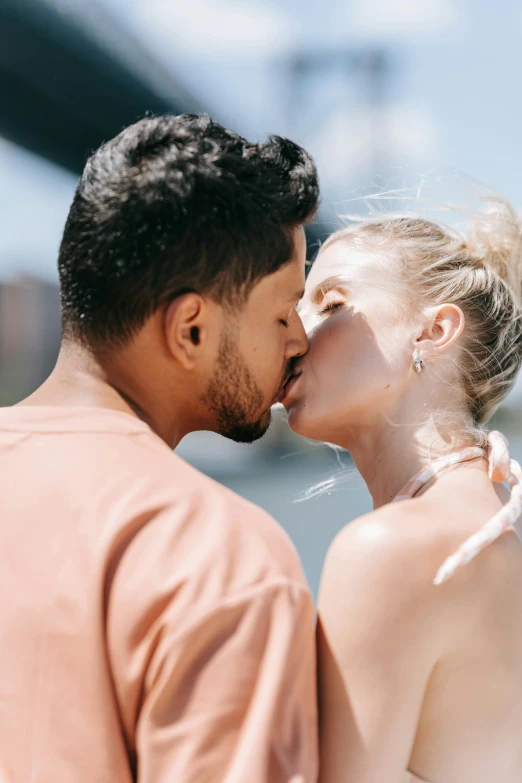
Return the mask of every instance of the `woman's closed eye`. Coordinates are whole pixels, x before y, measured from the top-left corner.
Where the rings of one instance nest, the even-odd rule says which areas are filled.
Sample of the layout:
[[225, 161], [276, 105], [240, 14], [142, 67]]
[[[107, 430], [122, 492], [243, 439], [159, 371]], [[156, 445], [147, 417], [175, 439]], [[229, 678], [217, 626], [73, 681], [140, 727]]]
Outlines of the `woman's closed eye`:
[[343, 306], [344, 302], [329, 302], [324, 308], [319, 311], [319, 315], [322, 316], [335, 311], [339, 309]]

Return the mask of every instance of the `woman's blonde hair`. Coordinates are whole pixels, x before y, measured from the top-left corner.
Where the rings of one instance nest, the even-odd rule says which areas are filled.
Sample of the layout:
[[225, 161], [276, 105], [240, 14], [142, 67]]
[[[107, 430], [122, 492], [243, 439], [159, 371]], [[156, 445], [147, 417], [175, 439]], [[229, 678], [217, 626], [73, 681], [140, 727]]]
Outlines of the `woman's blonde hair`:
[[326, 244], [341, 241], [389, 257], [390, 253], [399, 261], [399, 275], [415, 307], [446, 303], [458, 305], [464, 312], [466, 323], [462, 344], [462, 360], [459, 368], [463, 387], [475, 425], [482, 425], [488, 420], [514, 383], [522, 362], [522, 223], [511, 205], [501, 198], [489, 198], [487, 208], [473, 214], [464, 231], [414, 215], [382, 215], [370, 220], [355, 218], [360, 224], [342, 229], [330, 237]]

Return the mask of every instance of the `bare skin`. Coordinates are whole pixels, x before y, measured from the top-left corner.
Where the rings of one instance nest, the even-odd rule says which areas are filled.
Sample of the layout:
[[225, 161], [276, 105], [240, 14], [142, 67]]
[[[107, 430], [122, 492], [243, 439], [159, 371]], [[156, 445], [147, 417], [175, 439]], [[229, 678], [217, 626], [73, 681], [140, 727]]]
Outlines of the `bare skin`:
[[402, 783], [406, 768], [435, 783], [489, 783], [493, 780], [514, 783], [522, 778], [522, 753], [519, 730], [522, 713], [522, 548], [514, 533], [506, 535], [441, 588], [431, 582], [441, 562], [500, 508], [500, 501], [481, 462], [442, 477], [420, 498], [377, 510], [344, 529], [331, 547], [323, 576], [319, 601], [319, 663], [322, 782], [331, 783], [350, 781]]
[[[301, 311], [310, 325], [310, 350], [295, 369], [302, 372], [285, 402], [292, 428], [307, 437], [324, 439], [349, 449], [372, 494], [375, 510], [347, 526], [332, 543], [325, 565], [320, 592], [318, 634], [321, 755], [321, 783], [405, 783], [407, 769], [431, 783], [518, 783], [522, 778], [522, 546], [515, 533], [507, 533], [443, 586], [435, 587], [432, 581], [441, 563], [501, 508], [506, 494], [489, 480], [485, 461], [480, 459], [448, 469], [423, 488], [414, 499], [388, 505], [410, 477], [422, 466], [441, 455], [470, 444], [466, 431], [467, 411], [453, 374], [466, 321], [459, 308], [445, 305], [426, 309], [408, 322], [389, 293], [390, 286], [376, 260], [335, 243], [323, 249], [308, 279]], [[421, 376], [413, 372], [410, 357], [418, 347], [427, 366]], [[440, 410], [447, 414], [440, 424]]]

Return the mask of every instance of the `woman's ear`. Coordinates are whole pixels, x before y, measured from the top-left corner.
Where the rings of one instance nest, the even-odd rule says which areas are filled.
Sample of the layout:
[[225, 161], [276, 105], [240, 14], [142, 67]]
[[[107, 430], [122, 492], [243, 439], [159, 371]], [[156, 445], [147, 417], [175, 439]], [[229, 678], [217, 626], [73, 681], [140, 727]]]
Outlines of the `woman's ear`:
[[164, 326], [166, 343], [168, 351], [185, 369], [192, 369], [198, 361], [208, 333], [207, 303], [203, 297], [195, 293], [189, 293], [178, 297], [167, 306], [164, 318]]
[[463, 311], [458, 305], [446, 303], [426, 309], [424, 325], [422, 333], [415, 342], [414, 348], [420, 351], [423, 358], [443, 354], [458, 340], [462, 333], [465, 325], [465, 317]]

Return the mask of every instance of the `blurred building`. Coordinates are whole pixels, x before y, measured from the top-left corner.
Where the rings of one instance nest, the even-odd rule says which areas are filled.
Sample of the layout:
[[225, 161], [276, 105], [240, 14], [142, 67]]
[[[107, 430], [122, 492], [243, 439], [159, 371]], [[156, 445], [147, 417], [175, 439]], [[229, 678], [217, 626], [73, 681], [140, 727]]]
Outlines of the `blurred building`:
[[12, 404], [35, 389], [47, 376], [53, 367], [57, 356], [61, 331], [58, 287], [52, 284], [35, 278], [23, 278], [16, 281], [0, 283], [0, 405]]

